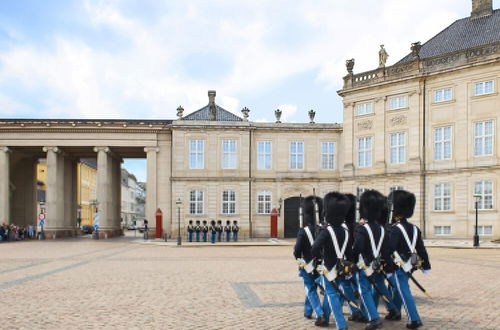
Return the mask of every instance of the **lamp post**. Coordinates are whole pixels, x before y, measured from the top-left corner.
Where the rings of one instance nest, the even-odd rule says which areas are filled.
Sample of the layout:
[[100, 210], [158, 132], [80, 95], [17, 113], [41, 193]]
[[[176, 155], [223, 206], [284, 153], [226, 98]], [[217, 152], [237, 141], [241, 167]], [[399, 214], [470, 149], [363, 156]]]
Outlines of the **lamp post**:
[[474, 194], [475, 202], [475, 232], [473, 240], [473, 245], [474, 247], [478, 247], [480, 246], [479, 242], [478, 227], [478, 205], [480, 200], [482, 196], [479, 194]]
[[178, 210], [178, 230], [177, 241], [177, 245], [180, 246], [182, 245], [182, 240], [180, 230], [180, 213], [182, 202], [180, 198], [178, 198], [176, 202], [176, 203]]

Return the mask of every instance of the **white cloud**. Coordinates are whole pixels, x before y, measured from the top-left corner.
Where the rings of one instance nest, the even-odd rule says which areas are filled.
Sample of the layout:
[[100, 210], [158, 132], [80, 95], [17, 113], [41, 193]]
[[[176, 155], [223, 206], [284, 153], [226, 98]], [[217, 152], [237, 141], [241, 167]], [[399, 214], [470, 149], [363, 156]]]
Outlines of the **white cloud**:
[[276, 108], [282, 110], [281, 121], [284, 122], [288, 121], [290, 117], [291, 117], [295, 114], [297, 110], [297, 106], [293, 105], [286, 104], [282, 104], [280, 105]]

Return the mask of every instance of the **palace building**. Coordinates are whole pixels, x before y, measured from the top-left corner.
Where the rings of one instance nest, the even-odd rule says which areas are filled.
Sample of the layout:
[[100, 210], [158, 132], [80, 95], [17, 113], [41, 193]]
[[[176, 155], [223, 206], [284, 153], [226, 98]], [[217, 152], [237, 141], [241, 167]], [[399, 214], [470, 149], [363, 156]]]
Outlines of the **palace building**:
[[173, 238], [180, 230], [183, 234], [189, 220], [237, 220], [244, 237], [271, 237], [271, 212], [278, 214], [277, 237], [295, 237], [297, 232], [299, 196], [311, 195], [314, 190], [319, 197], [332, 190], [355, 193], [359, 190], [376, 189], [386, 194], [393, 188], [402, 188], [416, 193], [417, 205], [412, 221], [419, 225], [427, 238], [441, 237], [468, 238], [474, 234], [477, 204], [479, 234], [489, 238], [500, 238], [499, 196], [500, 172], [500, 147], [498, 143], [498, 122], [500, 114], [500, 10], [492, 10], [492, 0], [474, 1], [471, 16], [458, 20], [426, 42], [411, 44], [411, 53], [391, 66], [385, 66], [387, 52], [381, 47], [379, 67], [369, 72], [354, 73], [355, 59], [346, 61], [348, 74], [343, 78], [343, 87], [338, 93], [343, 99], [344, 123], [314, 123], [314, 112], [309, 113], [310, 123], [285, 123], [280, 121], [281, 111], [275, 111], [276, 123], [251, 122], [247, 107], [239, 117], [217, 105], [215, 91], [208, 91], [209, 100], [205, 107], [186, 115], [180, 106], [175, 120], [80, 120], [0, 119], [0, 222], [31, 223], [36, 219], [36, 163], [46, 158], [45, 204], [47, 237], [74, 236], [77, 211], [76, 166], [80, 159], [93, 158], [97, 160], [96, 196], [95, 205], [99, 213], [101, 234], [107, 237], [120, 234], [120, 164], [124, 158], [147, 158], [146, 206], [145, 213], [151, 227], [156, 227], [155, 217], [158, 210], [162, 213], [161, 230]]

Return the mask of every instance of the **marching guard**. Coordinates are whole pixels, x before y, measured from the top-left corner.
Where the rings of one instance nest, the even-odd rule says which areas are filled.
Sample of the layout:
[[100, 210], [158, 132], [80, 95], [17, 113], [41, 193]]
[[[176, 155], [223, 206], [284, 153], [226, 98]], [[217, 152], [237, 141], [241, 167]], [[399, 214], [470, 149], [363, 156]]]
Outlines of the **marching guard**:
[[239, 227], [236, 220], [234, 220], [232, 225], [231, 230], [233, 234], [233, 241], [236, 242], [238, 241], [238, 237]]
[[376, 223], [381, 215], [383, 206], [385, 202], [383, 195], [377, 191], [373, 190], [367, 190], [361, 195], [360, 202], [360, 217], [368, 221], [363, 225], [358, 227], [356, 231], [353, 247], [353, 260], [357, 266], [355, 277], [362, 304], [366, 311], [369, 323], [364, 330], [370, 330], [382, 328], [383, 324], [373, 299], [372, 290], [372, 284], [376, 290], [377, 288], [371, 277], [375, 271], [381, 271], [381, 255], [385, 238], [385, 229]]
[[196, 242], [200, 242], [200, 234], [201, 230], [200, 221], [198, 220], [196, 220], [195, 232], [196, 238]]
[[393, 209], [394, 223], [390, 234], [387, 254], [392, 256], [394, 259], [388, 258], [388, 269], [394, 271], [387, 274], [387, 275], [392, 286], [396, 288], [400, 299], [394, 299], [396, 306], [396, 310], [401, 311], [401, 302], [407, 312], [409, 323], [405, 326], [409, 329], [416, 329], [423, 325], [408, 283], [409, 278], [415, 281], [413, 277], [412, 272], [420, 268], [424, 274], [428, 274], [431, 268], [429, 258], [421, 236], [421, 230], [416, 226], [407, 221], [413, 214], [416, 202], [416, 199], [414, 194], [404, 190], [395, 190], [389, 195], [389, 199], [393, 201]]
[[209, 227], [211, 242], [213, 244], [215, 244], [217, 232], [217, 229], [215, 220], [212, 220]]
[[[304, 304], [304, 317], [311, 319], [313, 312], [316, 314], [315, 326], [321, 326], [325, 325], [326, 321], [324, 314], [316, 288], [315, 280], [318, 276], [315, 267], [313, 258], [311, 252], [311, 248], [314, 242], [315, 234], [315, 218], [314, 211], [313, 198], [312, 196], [305, 199], [304, 204], [305, 213], [303, 213], [303, 228], [299, 228], [296, 243], [294, 249], [294, 254], [299, 266], [299, 275], [303, 280], [306, 293]], [[320, 199], [317, 203], [321, 205]]]
[[222, 222], [223, 221], [219, 220], [218, 219], [216, 227], [217, 235], [217, 241], [220, 242], [222, 241], [222, 235], [223, 229]]
[[224, 227], [224, 231], [226, 235], [226, 242], [229, 242], [230, 240], [231, 228], [231, 224], [229, 220], [228, 221], [227, 219], [226, 224]]
[[349, 251], [347, 248], [349, 239], [349, 231], [342, 225], [348, 212], [350, 202], [346, 196], [337, 192], [330, 192], [324, 196], [324, 215], [328, 225], [325, 229], [320, 232], [311, 249], [312, 256], [317, 259], [323, 258], [323, 264], [318, 267], [321, 276], [315, 282], [323, 287], [325, 296], [323, 306], [325, 316], [325, 320], [322, 326], [327, 326], [329, 322], [329, 314], [333, 314], [338, 330], [348, 329], [348, 327], [342, 311], [342, 298], [352, 304], [356, 304], [346, 297], [340, 287], [340, 281], [342, 277], [350, 273]]
[[207, 242], [207, 238], [209, 229], [207, 223], [207, 221], [205, 220], [203, 220], [203, 224], [201, 228], [203, 240], [203, 242]]
[[191, 220], [189, 220], [189, 223], [187, 227], [188, 235], [188, 241], [191, 242], [193, 241], [193, 236], [194, 230], [193, 221]]

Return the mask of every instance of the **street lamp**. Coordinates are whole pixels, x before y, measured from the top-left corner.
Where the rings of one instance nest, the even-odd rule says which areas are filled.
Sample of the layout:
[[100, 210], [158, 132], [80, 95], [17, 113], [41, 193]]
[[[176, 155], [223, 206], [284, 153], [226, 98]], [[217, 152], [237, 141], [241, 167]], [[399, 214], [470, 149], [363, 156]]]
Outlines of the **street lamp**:
[[475, 232], [473, 240], [473, 245], [474, 247], [478, 247], [480, 246], [479, 242], [478, 227], [478, 206], [482, 196], [479, 194], [474, 194], [473, 196], [475, 199], [475, 215], [476, 213], [475, 222]]
[[180, 246], [182, 245], [182, 242], [180, 230], [180, 213], [182, 202], [180, 198], [178, 198], [176, 202], [176, 203], [178, 210], [178, 232], [177, 241], [177, 245]]

